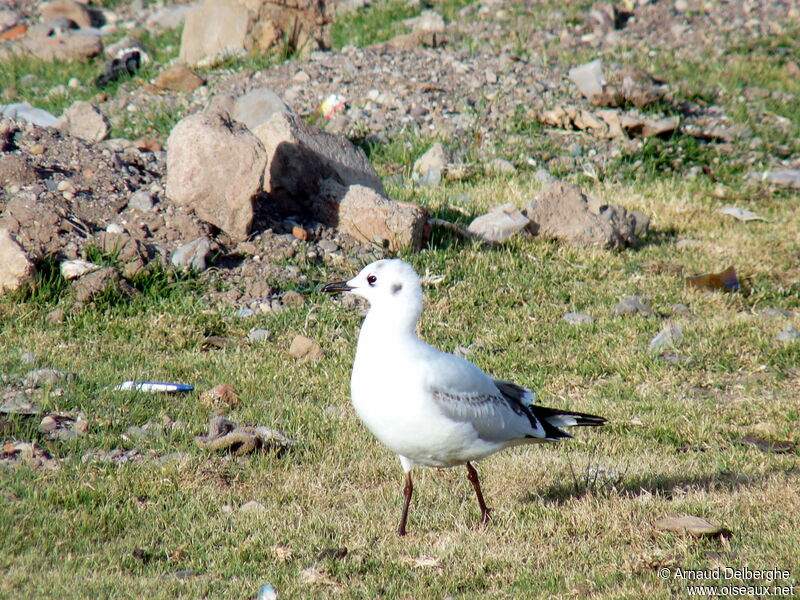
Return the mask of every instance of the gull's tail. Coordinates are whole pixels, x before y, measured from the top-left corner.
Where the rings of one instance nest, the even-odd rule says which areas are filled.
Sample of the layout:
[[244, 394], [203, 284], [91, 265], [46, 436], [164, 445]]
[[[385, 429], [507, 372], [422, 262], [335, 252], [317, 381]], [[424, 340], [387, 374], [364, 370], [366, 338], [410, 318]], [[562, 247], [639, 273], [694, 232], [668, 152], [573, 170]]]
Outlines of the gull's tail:
[[582, 426], [600, 426], [606, 423], [606, 419], [599, 416], [578, 412], [566, 411], [533, 405], [530, 405], [530, 410], [533, 415], [543, 426], [547, 439], [570, 438], [571, 436], [559, 428], [565, 427]]

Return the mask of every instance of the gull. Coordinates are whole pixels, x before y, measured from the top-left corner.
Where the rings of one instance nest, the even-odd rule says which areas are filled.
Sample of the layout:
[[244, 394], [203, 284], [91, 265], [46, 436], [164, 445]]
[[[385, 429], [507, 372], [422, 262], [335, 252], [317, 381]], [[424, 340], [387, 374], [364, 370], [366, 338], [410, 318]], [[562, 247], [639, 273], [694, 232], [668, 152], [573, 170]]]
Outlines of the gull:
[[351, 280], [324, 284], [319, 290], [329, 293], [343, 292], [357, 295], [367, 300], [370, 306], [360, 331], [351, 379], [351, 399], [357, 415], [378, 440], [398, 455], [405, 474], [404, 501], [398, 534], [404, 537], [413, 492], [412, 473], [413, 466], [444, 468], [466, 465], [468, 479], [474, 488], [481, 513], [481, 525], [489, 522], [490, 510], [485, 503], [477, 472], [472, 463], [508, 447], [533, 443], [554, 442], [571, 436], [559, 428], [575, 426], [599, 426], [607, 421], [603, 417], [533, 405], [534, 394], [526, 388], [509, 381], [495, 379], [468, 360], [436, 349], [418, 338], [415, 329], [423, 308], [423, 294], [420, 278], [410, 265], [398, 259], [383, 259], [367, 265]]

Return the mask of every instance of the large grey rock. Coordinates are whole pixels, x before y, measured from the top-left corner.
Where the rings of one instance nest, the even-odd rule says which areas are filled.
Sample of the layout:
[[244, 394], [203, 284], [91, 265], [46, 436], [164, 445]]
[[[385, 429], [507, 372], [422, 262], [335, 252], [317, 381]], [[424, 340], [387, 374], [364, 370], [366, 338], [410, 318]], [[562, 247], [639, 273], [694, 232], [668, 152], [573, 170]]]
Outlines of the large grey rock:
[[427, 215], [423, 209], [413, 204], [393, 201], [364, 186], [354, 185], [346, 188], [333, 180], [326, 180], [313, 203], [315, 218], [324, 223], [330, 224], [364, 242], [377, 244], [395, 251], [407, 248], [419, 249], [423, 247], [429, 234], [427, 222]]
[[235, 100], [231, 116], [235, 119], [245, 124], [251, 131], [255, 131], [258, 126], [267, 121], [277, 112], [289, 113], [293, 112], [276, 93], [267, 88], [256, 88]]
[[0, 229], [0, 294], [17, 289], [27, 282], [32, 281], [35, 273], [34, 265], [7, 229]]
[[330, 26], [333, 16], [333, 2], [322, 0], [204, 0], [199, 8], [189, 13], [186, 19], [181, 40], [180, 59], [190, 65], [196, 65], [226, 54], [236, 54], [254, 50], [266, 50], [281, 40], [285, 40], [291, 49], [306, 51], [330, 48]]
[[531, 202], [526, 209], [535, 234], [562, 240], [578, 246], [597, 246], [616, 249], [635, 245], [637, 241], [637, 230], [645, 233], [644, 214], [639, 217], [620, 206], [602, 204], [597, 200], [583, 194], [577, 185], [560, 182], [556, 182], [545, 187]]
[[63, 114], [56, 127], [66, 134], [74, 136], [84, 140], [95, 142], [104, 140], [108, 136], [110, 129], [109, 122], [96, 106], [86, 101], [76, 101]]
[[468, 231], [486, 241], [497, 243], [502, 243], [514, 235], [526, 229], [530, 223], [529, 219], [519, 211], [513, 203], [508, 203], [494, 208], [489, 213], [480, 216], [473, 220], [468, 227]]
[[254, 132], [266, 148], [267, 160], [263, 185], [274, 201], [288, 208], [301, 211], [309, 207], [309, 200], [317, 196], [323, 181], [331, 179], [343, 186], [359, 185], [371, 188], [380, 194], [384, 194], [384, 189], [380, 178], [362, 150], [351, 143], [344, 137], [331, 134], [307, 124], [299, 116], [276, 112], [270, 120], [257, 127]]
[[191, 207], [200, 218], [220, 228], [237, 241], [244, 240], [249, 234], [254, 215], [253, 200], [261, 191], [266, 159], [263, 144], [243, 125], [231, 120], [223, 113], [199, 113], [185, 118], [176, 125], [167, 140], [167, 174], [166, 197], [178, 205]]

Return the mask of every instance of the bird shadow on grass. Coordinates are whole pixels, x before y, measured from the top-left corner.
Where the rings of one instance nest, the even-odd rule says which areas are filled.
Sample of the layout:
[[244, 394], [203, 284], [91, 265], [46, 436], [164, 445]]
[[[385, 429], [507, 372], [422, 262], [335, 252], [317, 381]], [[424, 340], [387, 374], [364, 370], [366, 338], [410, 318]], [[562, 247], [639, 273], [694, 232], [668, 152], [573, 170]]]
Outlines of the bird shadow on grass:
[[645, 495], [653, 495], [669, 499], [690, 489], [699, 489], [712, 492], [730, 492], [742, 488], [756, 485], [764, 477], [726, 471], [688, 476], [669, 476], [657, 474], [628, 477], [621, 475], [604, 473], [602, 467], [589, 467], [583, 473], [568, 472], [564, 480], [539, 491], [526, 493], [520, 501], [527, 503], [538, 503], [562, 505], [570, 500], [591, 496], [602, 498], [633, 498]]

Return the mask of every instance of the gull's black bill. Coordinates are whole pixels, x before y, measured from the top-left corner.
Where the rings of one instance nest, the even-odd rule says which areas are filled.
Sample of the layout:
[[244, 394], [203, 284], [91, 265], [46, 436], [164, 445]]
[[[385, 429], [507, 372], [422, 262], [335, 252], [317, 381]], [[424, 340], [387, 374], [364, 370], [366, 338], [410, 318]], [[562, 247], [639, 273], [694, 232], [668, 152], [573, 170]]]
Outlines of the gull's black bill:
[[320, 291], [324, 293], [337, 293], [350, 291], [354, 288], [348, 285], [344, 280], [340, 282], [334, 282], [322, 285]]

